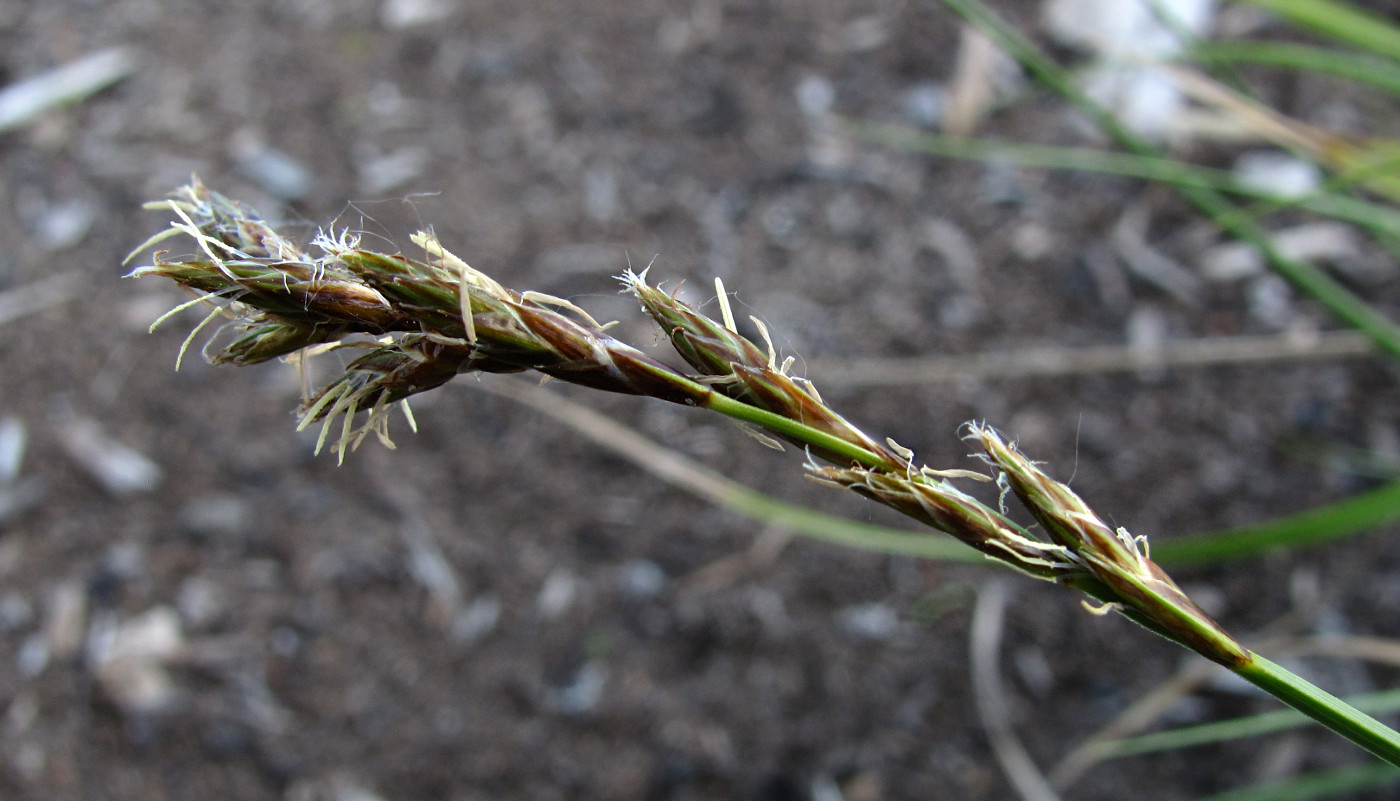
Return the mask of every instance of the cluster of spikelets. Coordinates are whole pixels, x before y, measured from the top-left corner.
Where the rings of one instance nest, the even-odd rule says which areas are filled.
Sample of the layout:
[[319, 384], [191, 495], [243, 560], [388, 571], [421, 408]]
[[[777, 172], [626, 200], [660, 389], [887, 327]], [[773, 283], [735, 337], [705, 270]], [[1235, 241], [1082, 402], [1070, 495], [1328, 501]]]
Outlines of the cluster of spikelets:
[[[1050, 478], [992, 429], [976, 423], [965, 426], [965, 439], [977, 445], [996, 478], [966, 470], [935, 470], [915, 463], [913, 453], [890, 440], [881, 442], [860, 431], [824, 403], [812, 383], [789, 374], [791, 361], [779, 364], [763, 324], [755, 320], [766, 348], [740, 335], [721, 286], [718, 295], [722, 319], [717, 322], [648, 283], [645, 275], [629, 271], [619, 278], [694, 373], [676, 369], [608, 335], [587, 313], [563, 299], [505, 288], [444, 248], [431, 233], [419, 232], [411, 240], [424, 251], [421, 258], [370, 251], [350, 234], [321, 233], [310, 243], [317, 256], [282, 236], [250, 210], [194, 182], [150, 207], [167, 210], [177, 218], [136, 252], [181, 233], [196, 241], [199, 253], [176, 259], [163, 252], [131, 274], [166, 276], [196, 294], [188, 305], [207, 304], [213, 309], [181, 348], [181, 354], [204, 325], [221, 317], [234, 334], [225, 346], [206, 345], [205, 357], [215, 363], [249, 364], [343, 349], [356, 353], [339, 379], [306, 397], [299, 424], [323, 423], [319, 448], [340, 419], [336, 449], [342, 458], [371, 431], [387, 443], [387, 412], [411, 395], [438, 387], [460, 373], [536, 372], [575, 384], [715, 410], [805, 448], [812, 479], [866, 496], [959, 539], [988, 556], [1032, 576], [1079, 588], [1099, 603], [1095, 610], [1115, 610], [1229, 668], [1249, 662], [1248, 653], [1195, 605], [1149, 557], [1145, 540], [1110, 526], [1065, 485]], [[1041, 539], [953, 485], [953, 479], [993, 480], [1027, 507], [1048, 539]]]

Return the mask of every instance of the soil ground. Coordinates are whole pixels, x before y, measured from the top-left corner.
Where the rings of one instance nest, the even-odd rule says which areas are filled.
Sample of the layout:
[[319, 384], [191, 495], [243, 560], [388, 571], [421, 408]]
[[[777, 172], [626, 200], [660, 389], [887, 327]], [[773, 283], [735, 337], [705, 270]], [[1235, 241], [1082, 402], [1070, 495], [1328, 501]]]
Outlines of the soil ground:
[[[669, 486], [542, 415], [477, 387], [508, 378], [463, 379], [417, 403], [418, 435], [396, 425], [397, 451], [368, 444], [339, 466], [293, 430], [299, 383], [288, 365], [213, 369], [192, 354], [176, 374], [175, 352], [200, 315], [185, 311], [151, 336], [145, 327], [184, 297], [158, 280], [123, 280], [122, 256], [167, 221], [141, 208], [195, 174], [306, 238], [333, 219], [393, 248], [426, 224], [453, 250], [509, 286], [569, 297], [642, 346], [657, 339], [610, 277], [632, 264], [702, 300], [715, 274], [775, 333], [780, 351], [810, 361], [825, 398], [861, 426], [915, 448], [930, 465], [970, 467], [955, 428], [970, 418], [997, 424], [1118, 522], [1160, 540], [1294, 512], [1368, 488], [1339, 446], [1395, 455], [1400, 435], [1395, 373], [1377, 358], [1041, 378], [1009, 376], [880, 388], [822, 381], [821, 361], [1124, 343], [1153, 330], [1173, 339], [1337, 327], [1322, 310], [1265, 274], [1171, 293], [1125, 269], [1112, 241], [1126, 214], [1142, 214], [1151, 248], [1195, 271], [1197, 252], [1219, 240], [1167, 191], [1132, 181], [945, 160], [829, 135], [832, 115], [918, 125], [954, 69], [960, 26], [936, 3], [660, 2], [251, 2], [0, 2], [0, 85], [116, 45], [133, 48], [136, 71], [111, 89], [0, 135], [0, 293], [66, 279], [68, 300], [0, 325], [0, 417], [28, 436], [0, 533], [0, 794], [13, 799], [939, 799], [1010, 799], [973, 701], [968, 640], [973, 600], [989, 581], [1007, 581], [1002, 677], [1015, 731], [1045, 768], [1189, 660], [1176, 648], [1114, 617], [1090, 617], [1071, 593], [982, 566], [945, 566], [790, 540]], [[1179, 579], [1234, 632], [1400, 634], [1400, 547], [1389, 530], [1318, 550], [1182, 571]], [[1353, 748], [1323, 734], [1299, 733], [1103, 764], [1066, 792], [1073, 799], [1187, 799], [1273, 777], [1357, 762]], [[730, 425], [692, 411], [549, 385], [761, 491], [835, 513], [903, 526], [880, 510], [801, 480], [801, 455], [771, 453]], [[1082, 145], [1084, 130], [1060, 103], [1034, 94], [993, 115], [983, 136]], [[1331, 85], [1303, 77], [1272, 86], [1278, 107], [1317, 123], [1374, 113]], [[1400, 314], [1400, 280], [1383, 256], [1363, 250], [1342, 276], [1387, 314]], [[1222, 682], [1173, 709], [1179, 723], [1272, 708], [1269, 702]], [[1323, 659], [1302, 665], [1339, 693], [1394, 685], [1395, 672]], [[130, 460], [106, 468], [135, 485], [105, 487], [74, 453], [119, 454], [108, 439], [148, 457], [159, 477]], [[1036, 32], [1034, 5], [1002, 9]], [[1234, 151], [1204, 149], [1202, 160], [1225, 165]]]

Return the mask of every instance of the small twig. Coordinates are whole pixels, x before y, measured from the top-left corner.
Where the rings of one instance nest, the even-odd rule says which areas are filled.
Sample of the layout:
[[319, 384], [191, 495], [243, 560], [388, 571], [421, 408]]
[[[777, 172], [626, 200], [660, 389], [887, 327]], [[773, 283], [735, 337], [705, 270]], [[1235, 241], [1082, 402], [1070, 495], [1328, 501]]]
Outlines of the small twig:
[[44, 278], [16, 288], [0, 292], [0, 325], [18, 320], [30, 314], [36, 313], [61, 304], [77, 297], [81, 282], [77, 273], [65, 273]]
[[0, 89], [0, 133], [24, 124], [51, 108], [79, 101], [113, 84], [134, 72], [136, 65], [135, 53], [129, 48], [117, 47], [96, 52], [63, 66], [22, 80]]
[[1001, 682], [998, 653], [1001, 643], [1007, 592], [1002, 581], [993, 581], [986, 584], [978, 594], [972, 618], [970, 660], [975, 703], [991, 747], [1007, 778], [1022, 801], [1060, 801], [1059, 797], [1015, 734], [1006, 700], [1006, 691]]
[[1400, 666], [1400, 640], [1386, 638], [1348, 635], [1326, 635], [1318, 636], [1273, 639], [1266, 643], [1268, 650], [1287, 655], [1298, 656], [1309, 655], [1343, 659], [1355, 659], [1395, 667]]
[[1064, 790], [1105, 759], [1102, 749], [1103, 743], [1124, 738], [1144, 730], [1159, 719], [1176, 703], [1193, 692], [1221, 670], [1219, 666], [1203, 661], [1193, 660], [1180, 669], [1177, 673], [1132, 704], [1106, 725], [1099, 729], [1069, 752], [1049, 773], [1050, 782], [1057, 789]]
[[745, 549], [710, 562], [686, 574], [679, 582], [679, 595], [684, 596], [712, 593], [729, 587], [772, 566], [792, 539], [792, 533], [774, 526], [764, 531]]
[[810, 372], [824, 383], [851, 386], [900, 386], [987, 378], [1006, 379], [1067, 376], [1180, 367], [1204, 367], [1237, 364], [1261, 364], [1295, 360], [1353, 358], [1373, 355], [1377, 351], [1370, 337], [1351, 331], [1336, 331], [1305, 335], [1296, 334], [1219, 337], [1164, 342], [1162, 347], [1147, 349], [1128, 346], [1038, 347], [1006, 351], [993, 351], [965, 356], [898, 359], [818, 360], [810, 362]]

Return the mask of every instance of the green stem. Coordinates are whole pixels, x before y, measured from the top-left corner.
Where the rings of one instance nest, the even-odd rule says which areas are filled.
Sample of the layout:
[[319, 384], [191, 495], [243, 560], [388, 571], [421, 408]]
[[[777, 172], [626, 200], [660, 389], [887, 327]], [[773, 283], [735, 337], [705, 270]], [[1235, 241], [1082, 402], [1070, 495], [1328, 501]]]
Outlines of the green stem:
[[1251, 661], [1234, 670], [1237, 674], [1289, 705], [1392, 765], [1400, 767], [1400, 734], [1379, 721], [1278, 665], [1251, 651]]
[[716, 392], [711, 392], [702, 406], [735, 419], [765, 428], [779, 434], [792, 437], [824, 451], [845, 457], [865, 467], [875, 469], [888, 469], [892, 467], [885, 459], [870, 451], [834, 436], [785, 417], [733, 399]]
[[894, 465], [880, 455], [838, 437], [783, 416], [728, 397], [716, 391], [711, 387], [659, 363], [639, 365], [686, 399], [685, 403], [714, 411], [734, 419], [752, 424], [795, 439], [824, 452], [841, 456], [868, 468], [903, 470], [903, 465]]

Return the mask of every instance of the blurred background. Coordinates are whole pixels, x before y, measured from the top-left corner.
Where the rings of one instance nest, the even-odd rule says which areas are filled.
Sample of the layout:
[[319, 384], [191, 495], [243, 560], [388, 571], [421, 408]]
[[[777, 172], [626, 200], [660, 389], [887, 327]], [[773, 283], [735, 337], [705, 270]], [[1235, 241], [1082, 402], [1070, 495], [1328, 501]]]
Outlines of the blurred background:
[[[1400, 459], [1395, 370], [1329, 315], [1161, 184], [1022, 164], [1011, 150], [955, 159], [920, 152], [915, 134], [948, 151], [968, 132], [983, 142], [1110, 147], [1072, 104], [1031, 84], [1017, 63], [940, 3], [864, 2], [309, 0], [266, 2], [0, 0], [0, 787], [9, 799], [285, 799], [1006, 799], [1022, 791], [997, 760], [1009, 735], [1043, 771], [1194, 660], [1122, 619], [1087, 615], [1072, 594], [988, 567], [915, 560], [818, 543], [713, 506], [585, 438], [564, 422], [488, 390], [512, 377], [463, 378], [416, 401], [417, 435], [395, 420], [396, 451], [369, 442], [339, 466], [294, 427], [301, 380], [288, 364], [216, 369], [176, 351], [205, 311], [181, 311], [150, 336], [147, 326], [187, 297], [158, 279], [124, 280], [123, 257], [169, 220], [142, 208], [195, 175], [306, 241], [323, 225], [358, 230], [369, 247], [409, 250], [412, 231], [431, 226], [447, 247], [507, 286], [568, 298], [662, 357], [657, 335], [611, 277], [630, 266], [704, 304], [715, 275], [851, 421], [941, 467], [973, 467], [956, 427], [969, 418], [996, 424], [1112, 520], [1157, 540], [1273, 519], [1375, 488]], [[1400, 552], [1390, 531], [1329, 546], [1173, 571], [1191, 594], [1239, 636], [1400, 636]], [[1351, 745], [1306, 731], [1104, 763], [1073, 780], [1066, 797], [1183, 799], [1361, 761]], [[719, 417], [550, 383], [548, 389], [769, 495], [854, 519], [911, 528], [890, 513], [802, 480], [801, 454], [774, 454]], [[1190, 94], [1158, 75], [1102, 78], [1134, 131], [1190, 161], [1306, 194], [1319, 172], [1257, 131], [1220, 133]], [[1344, 133], [1394, 129], [1394, 107], [1352, 82], [1292, 71], [1245, 76], [1265, 103], [1301, 122]], [[1400, 289], [1388, 251], [1344, 225], [1287, 210], [1264, 224], [1300, 240], [1301, 253], [1392, 317]], [[1079, 69], [1112, 43], [1151, 38], [1128, 28], [1097, 30], [1094, 4], [995, 3], [1018, 29]], [[1243, 688], [1210, 678], [1154, 721], [1190, 724], [1274, 707]], [[1202, 35], [1288, 37], [1295, 32], [1253, 6], [1198, 4], [1189, 21]], [[1333, 692], [1359, 692], [1395, 684], [1394, 668], [1335, 657], [1299, 663]], [[1254, 336], [1266, 354], [1229, 364], [1165, 365], [1194, 342]], [[987, 648], [970, 647], [975, 609]], [[974, 686], [1003, 703], [978, 705]]]

